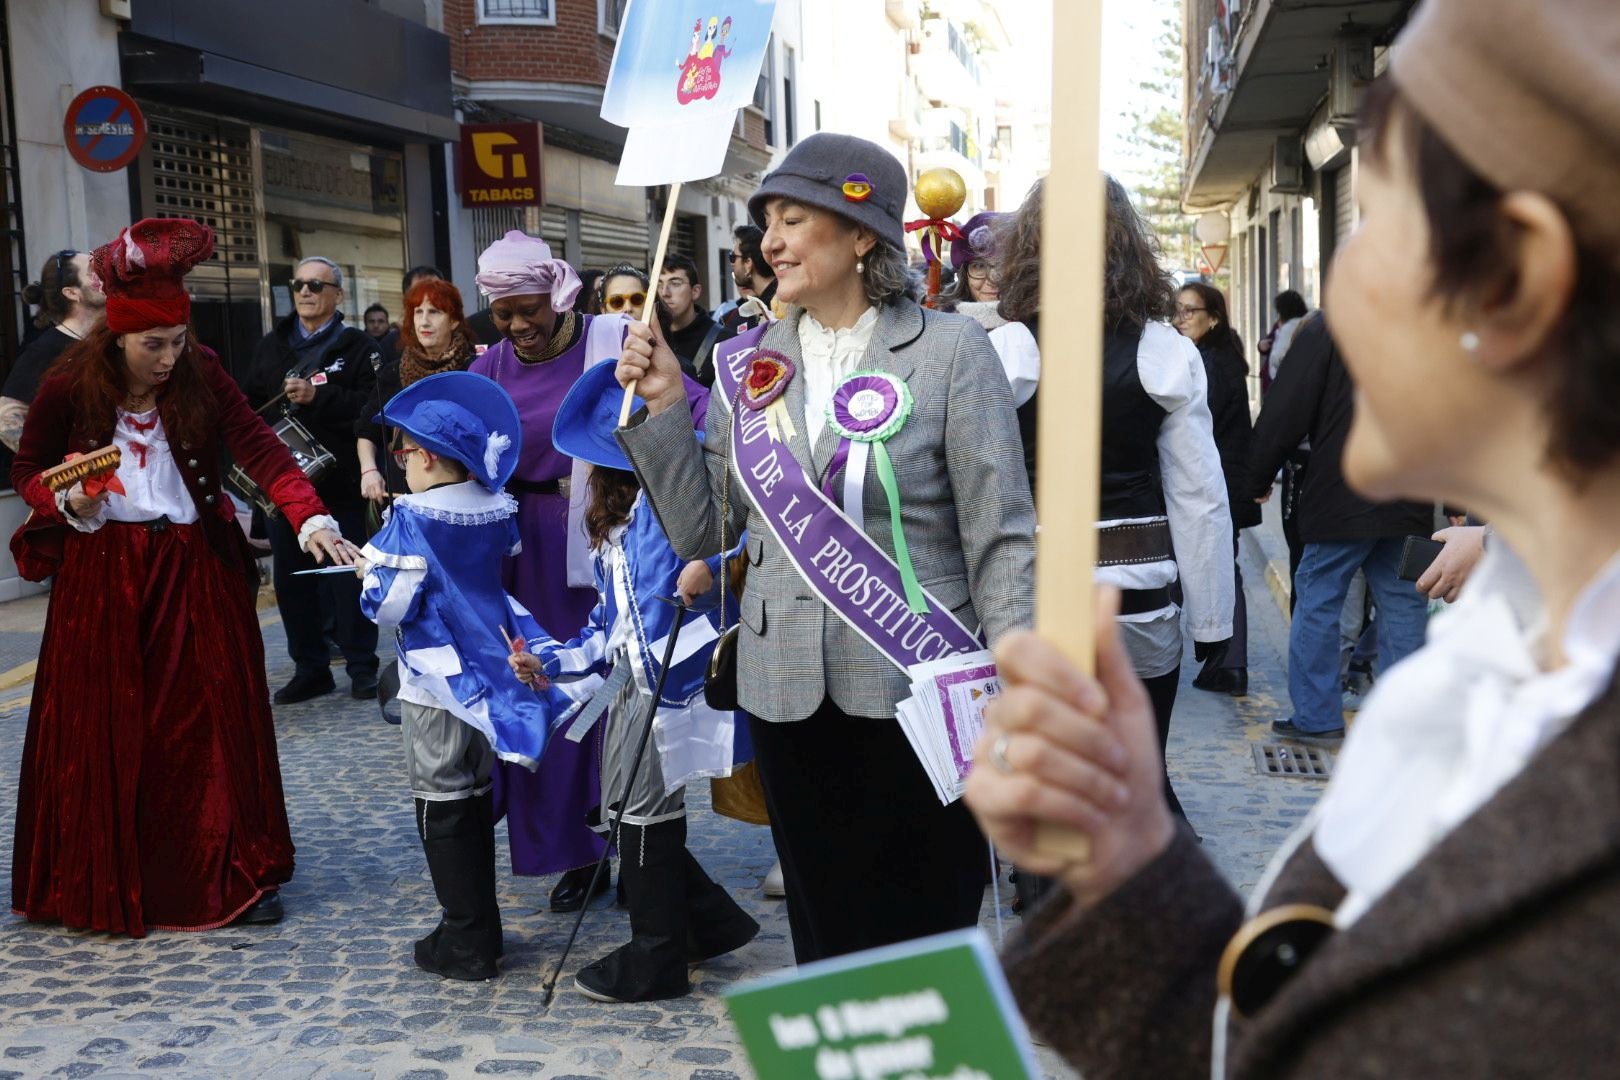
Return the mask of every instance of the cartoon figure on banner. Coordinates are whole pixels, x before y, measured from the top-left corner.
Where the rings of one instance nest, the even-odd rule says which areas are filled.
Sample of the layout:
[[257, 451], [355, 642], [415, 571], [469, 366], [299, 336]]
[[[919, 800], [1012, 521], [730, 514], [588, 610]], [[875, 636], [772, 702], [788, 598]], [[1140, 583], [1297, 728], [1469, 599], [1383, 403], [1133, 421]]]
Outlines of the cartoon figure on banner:
[[718, 93], [721, 82], [721, 63], [731, 51], [725, 44], [733, 21], [729, 15], [723, 21], [717, 16], [711, 16], [705, 25], [701, 19], [694, 23], [691, 51], [681, 65], [682, 72], [677, 87], [677, 99], [684, 105], [699, 99], [711, 99]]

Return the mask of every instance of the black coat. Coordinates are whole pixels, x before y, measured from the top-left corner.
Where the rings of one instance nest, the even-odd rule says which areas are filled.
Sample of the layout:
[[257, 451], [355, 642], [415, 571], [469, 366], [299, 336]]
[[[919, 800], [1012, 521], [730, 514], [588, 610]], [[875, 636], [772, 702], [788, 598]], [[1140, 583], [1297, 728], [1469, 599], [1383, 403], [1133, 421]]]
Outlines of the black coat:
[[1213, 433], [1221, 461], [1234, 529], [1257, 527], [1261, 522], [1261, 508], [1248, 493], [1248, 466], [1252, 440], [1252, 431], [1247, 388], [1248, 366], [1233, 344], [1231, 335], [1223, 331], [1220, 335], [1206, 334], [1199, 347], [1206, 373], [1208, 402], [1213, 424]]
[[285, 316], [258, 344], [242, 388], [252, 406], [257, 410], [281, 393], [288, 372], [297, 370], [305, 379], [322, 372], [326, 382], [316, 387], [314, 401], [300, 407], [283, 402], [264, 413], [272, 425], [283, 413], [295, 416], [338, 461], [315, 482], [316, 491], [329, 508], [361, 504], [359, 471], [354, 424], [371, 400], [378, 367], [383, 357], [380, 343], [359, 328], [341, 323], [320, 343], [300, 356], [289, 344], [297, 315]]
[[1305, 544], [1428, 535], [1433, 531], [1433, 508], [1431, 504], [1408, 502], [1371, 503], [1352, 491], [1343, 476], [1341, 461], [1353, 418], [1353, 384], [1320, 314], [1301, 324], [1265, 400], [1254, 430], [1249, 473], [1249, 497], [1265, 495], [1285, 459], [1306, 438], [1311, 442], [1310, 462], [1303, 474], [1298, 513], [1300, 537]]

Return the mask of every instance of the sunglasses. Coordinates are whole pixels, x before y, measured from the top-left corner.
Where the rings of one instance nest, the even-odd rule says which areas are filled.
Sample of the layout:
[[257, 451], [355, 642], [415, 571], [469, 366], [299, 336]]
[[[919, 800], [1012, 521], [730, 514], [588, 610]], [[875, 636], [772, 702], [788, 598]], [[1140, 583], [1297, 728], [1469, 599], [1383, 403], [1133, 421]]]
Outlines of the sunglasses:
[[744, 257], [735, 252], [728, 252], [726, 257], [727, 257], [729, 263], [734, 263]]
[[388, 451], [392, 457], [397, 468], [404, 470], [411, 454], [422, 453], [431, 457], [428, 451], [420, 447], [404, 447]]
[[330, 282], [314, 279], [301, 279], [295, 278], [290, 281], [289, 286], [291, 292], [295, 295], [306, 289], [314, 295], [318, 295], [327, 288], [338, 288], [335, 282]]
[[59, 251], [53, 256], [55, 276], [60, 283], [62, 277], [64, 261], [71, 260], [76, 257], [78, 253], [73, 249], [64, 249]]
[[620, 312], [629, 309], [639, 309], [644, 305], [647, 299], [647, 294], [644, 290], [629, 294], [615, 294], [605, 297], [603, 304], [605, 309], [610, 312]]

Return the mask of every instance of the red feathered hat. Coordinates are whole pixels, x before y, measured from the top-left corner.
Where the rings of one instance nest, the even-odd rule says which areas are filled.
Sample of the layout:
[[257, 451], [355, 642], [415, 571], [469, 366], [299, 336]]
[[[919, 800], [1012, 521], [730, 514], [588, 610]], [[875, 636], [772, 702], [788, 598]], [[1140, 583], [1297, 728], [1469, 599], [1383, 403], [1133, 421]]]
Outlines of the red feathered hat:
[[213, 255], [215, 234], [209, 227], [185, 218], [147, 218], [123, 230], [116, 240], [95, 250], [90, 257], [91, 269], [107, 298], [106, 315], [108, 328], [115, 333], [136, 333], [156, 327], [177, 326], [189, 322], [190, 302], [182, 280], [193, 266]]

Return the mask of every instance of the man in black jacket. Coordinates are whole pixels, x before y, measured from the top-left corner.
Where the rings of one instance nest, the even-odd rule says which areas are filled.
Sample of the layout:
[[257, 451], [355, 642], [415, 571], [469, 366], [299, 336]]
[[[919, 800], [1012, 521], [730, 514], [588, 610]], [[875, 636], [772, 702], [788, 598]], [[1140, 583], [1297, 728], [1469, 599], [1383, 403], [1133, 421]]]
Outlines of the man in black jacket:
[[[363, 543], [366, 525], [353, 425], [370, 400], [382, 345], [359, 328], [345, 325], [339, 306], [343, 297], [341, 268], [326, 258], [310, 257], [296, 265], [291, 290], [296, 312], [284, 318], [259, 342], [242, 389], [256, 409], [275, 402], [265, 415], [272, 425], [283, 415], [294, 416], [337, 460], [315, 482], [315, 489], [347, 537]], [[354, 698], [374, 698], [377, 692], [377, 628], [359, 610], [360, 582], [352, 575], [293, 576], [317, 565], [300, 549], [297, 537], [283, 516], [267, 522], [273, 556], [276, 597], [296, 674], [274, 696], [275, 703], [290, 705], [334, 690], [325, 631], [330, 620], [332, 636], [343, 652]]]
[[1313, 448], [1299, 497], [1299, 529], [1305, 546], [1294, 584], [1296, 602], [1290, 633], [1289, 685], [1294, 717], [1273, 722], [1274, 733], [1291, 736], [1340, 737], [1344, 731], [1340, 686], [1340, 616], [1351, 580], [1362, 569], [1378, 609], [1380, 669], [1384, 671], [1422, 644], [1427, 618], [1427, 601], [1396, 575], [1404, 540], [1409, 535], [1428, 536], [1433, 530], [1433, 507], [1413, 502], [1370, 503], [1351, 490], [1344, 478], [1340, 462], [1352, 422], [1354, 387], [1319, 312], [1300, 325], [1256, 423], [1251, 452], [1250, 489], [1257, 502], [1269, 497], [1274, 478], [1290, 452], [1307, 438]]

